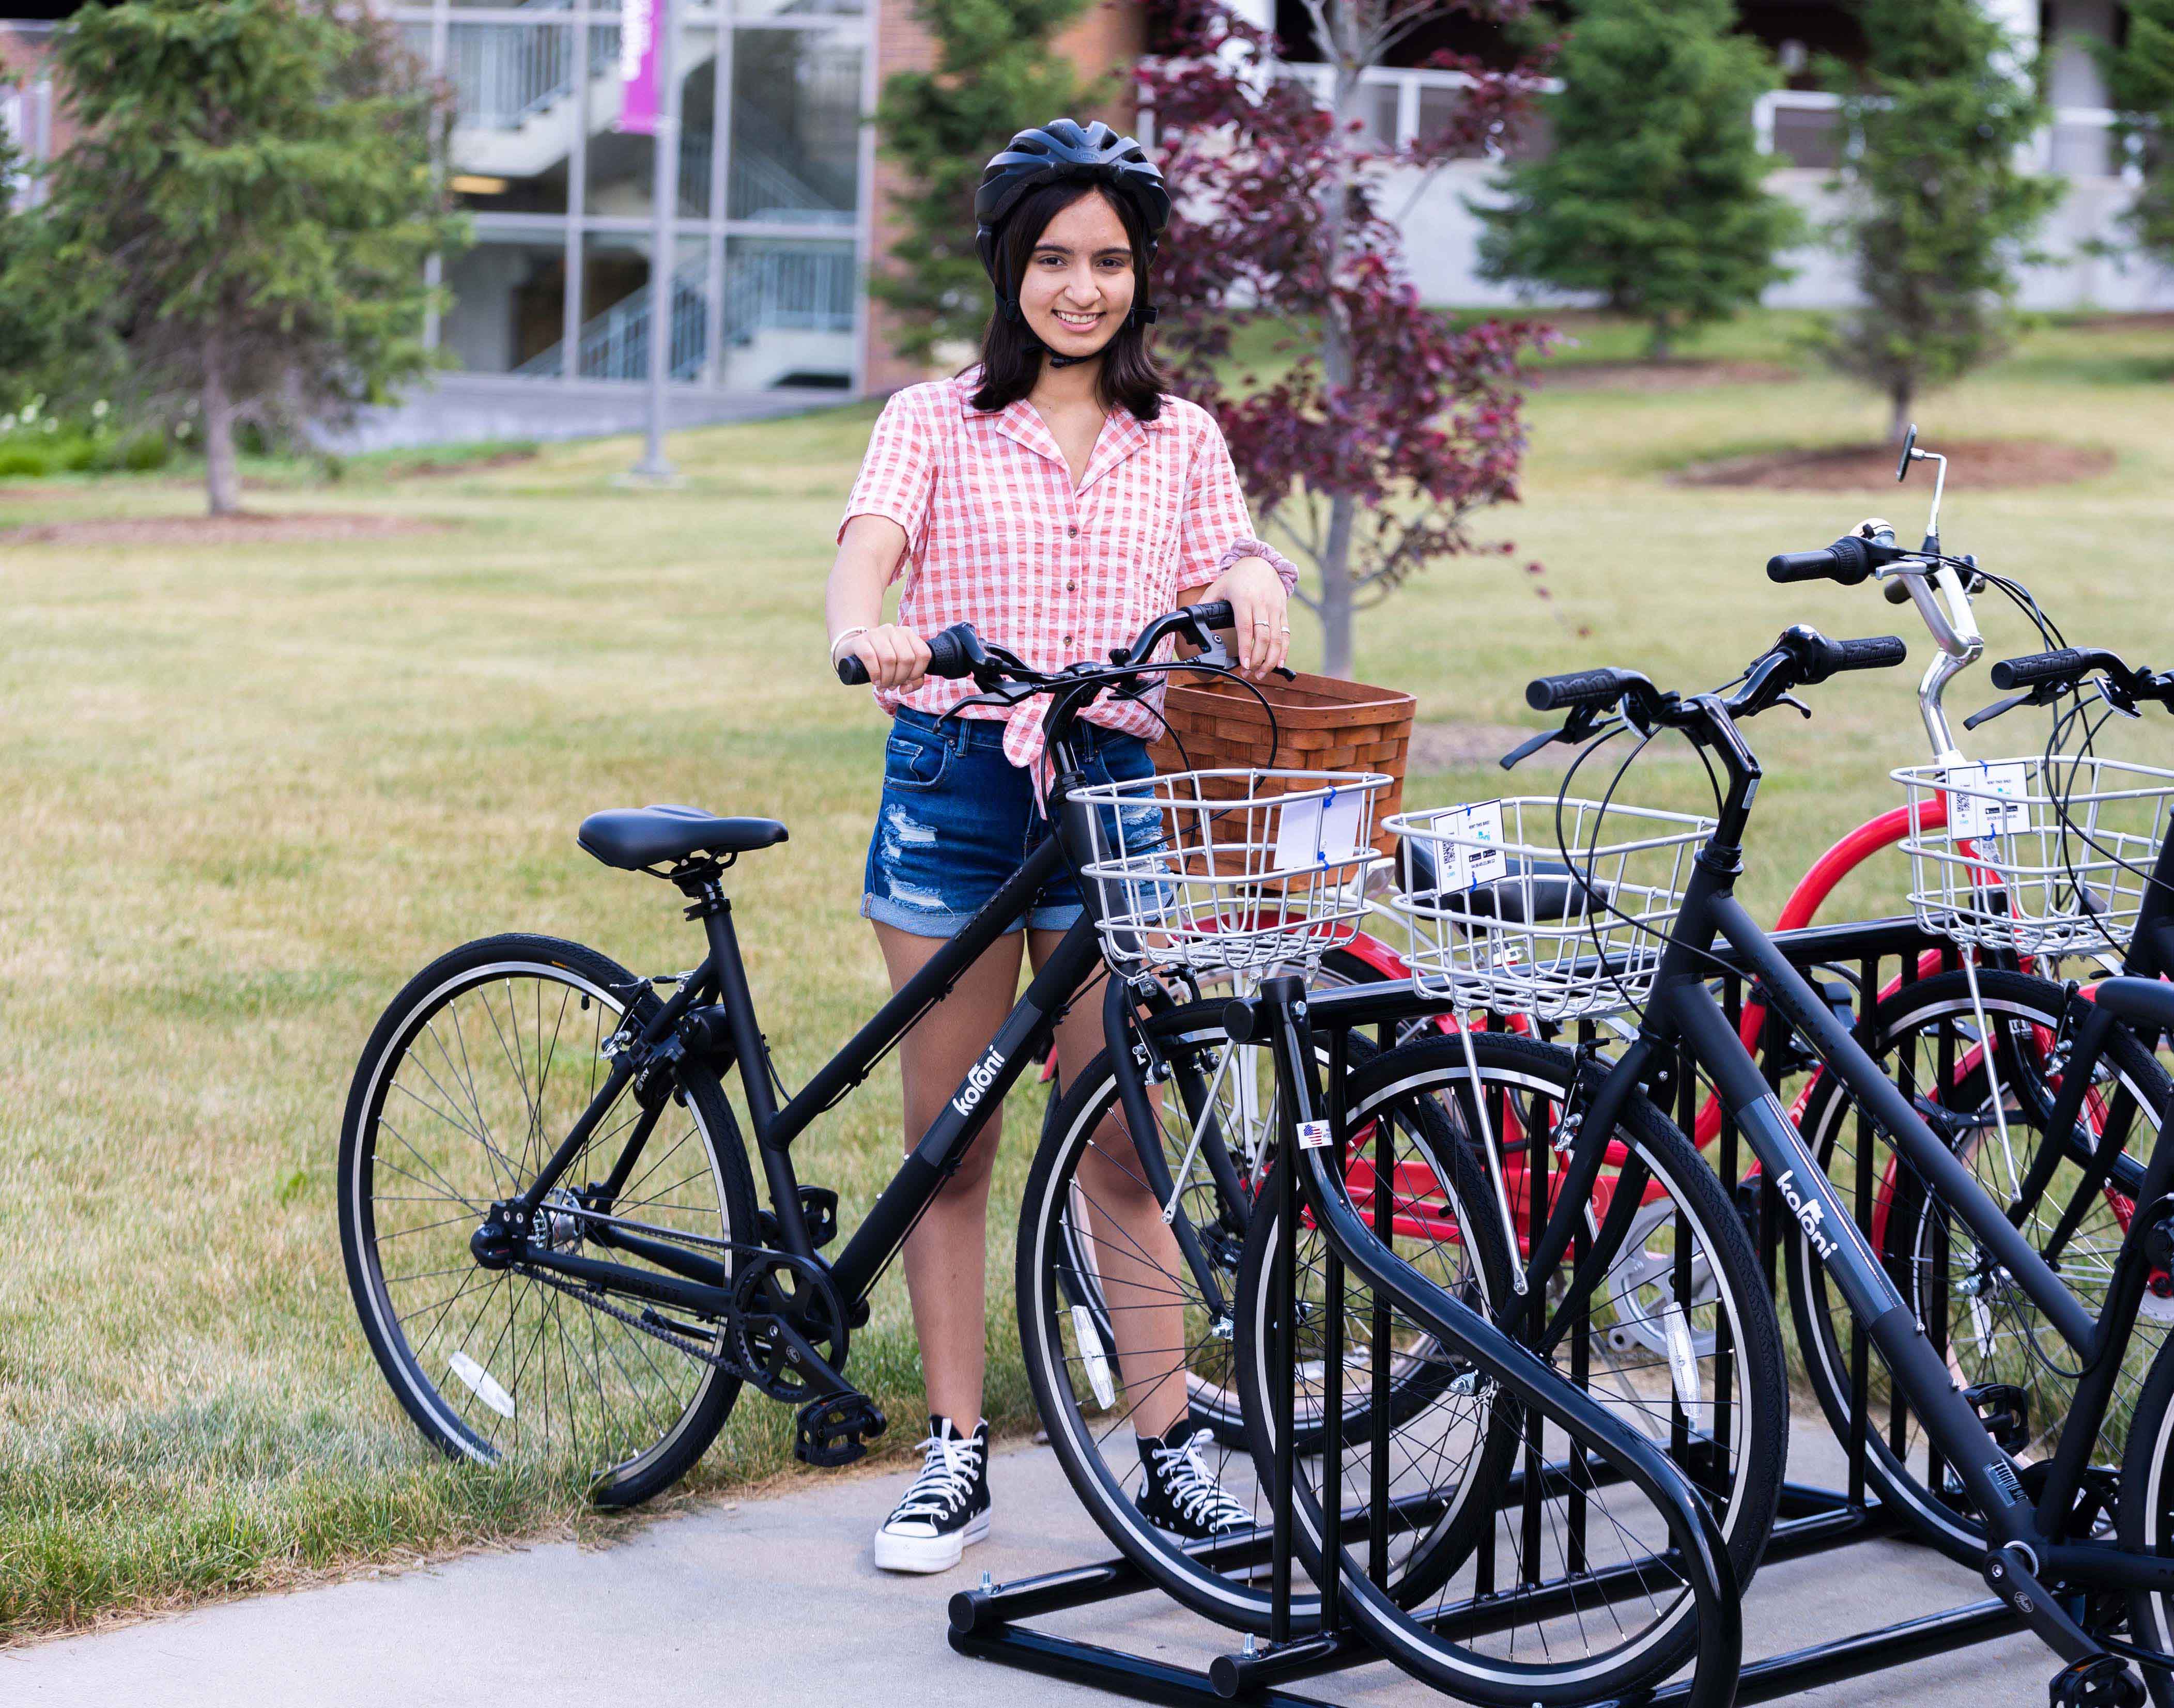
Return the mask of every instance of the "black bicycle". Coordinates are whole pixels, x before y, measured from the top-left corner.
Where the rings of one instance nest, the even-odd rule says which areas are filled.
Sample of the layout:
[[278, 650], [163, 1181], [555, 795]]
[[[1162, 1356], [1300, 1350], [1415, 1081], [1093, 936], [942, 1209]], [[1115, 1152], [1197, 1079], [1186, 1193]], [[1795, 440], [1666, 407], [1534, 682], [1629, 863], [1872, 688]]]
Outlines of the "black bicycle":
[[[1414, 911], [1439, 922], [1436, 954], [1413, 957], [1447, 979], [1493, 977], [1518, 984], [1529, 1002], [1594, 981], [1643, 1010], [1636, 1037], [1563, 1092], [1552, 1209], [1523, 1260], [1528, 1288], [1503, 1306], [1524, 1343], [1544, 1353], [1568, 1342], [1596, 1307], [1595, 1281], [1636, 1210], [1617, 1192], [1596, 1230], [1594, 1189], [1610, 1165], [1609, 1137], [1685, 1051], [1710, 1078], [1833, 1292], [1863, 1330], [1890, 1392], [1902, 1397], [1983, 1537], [1971, 1557], [1993, 1589], [2066, 1663], [2052, 1685], [2056, 1703], [2141, 1702], [2144, 1689], [2123, 1657], [2161, 1664], [2159, 1653], [2118, 1634], [2128, 1602], [2163, 1606], [2174, 1586], [2174, 1556], [2134, 1534], [2141, 1513], [2111, 1538], [2090, 1467], [2143, 1294], [2174, 1235], [2174, 1148], [2161, 1133], [2134, 1182], [2136, 1212], [2120, 1240], [2095, 1315], [1912, 1097], [1888, 1079], [1831, 1008], [1733, 898], [1744, 832], [1762, 771], [1739, 726], [1835, 672], [1898, 664], [1905, 651], [1894, 639], [1837, 643], [1796, 630], [1752, 665], [1733, 693], [1664, 694], [1636, 673], [1605, 668], [1534, 682], [1528, 696], [1535, 709], [1569, 711], [1564, 738], [1582, 741], [1616, 714], [1644, 738], [1679, 731], [1717, 766], [1717, 816], [1688, 831], [1645, 825], [1611, 840], [1596, 826], [1556, 825], [1547, 841], [1575, 871], [1587, 938], [1581, 953], [1570, 932], [1502, 954], [1502, 942], [1528, 931], [1506, 908], [1515, 878], [1420, 900]], [[2052, 1455], [2035, 1463], [2018, 1462], [1990, 1393], [1966, 1393], [1950, 1370], [1943, 1311], [1925, 1322], [1898, 1281], [1900, 1267], [1864, 1234], [1840, 1188], [1824, 1174], [1708, 986], [1717, 971], [1756, 980], [1771, 1011], [1806, 1040], [1980, 1257], [2058, 1334], [2079, 1376]], [[2099, 1006], [2151, 1030], [2174, 1022], [2174, 986], [2120, 979], [2099, 986]], [[1382, 998], [1355, 992], [1324, 993], [1314, 1004], [1315, 1028], [1379, 1024]], [[1627, 858], [1691, 846], [1689, 866], [1650, 882]], [[2140, 1406], [2123, 1478], [2143, 1484], [2151, 1451]], [[1422, 1072], [1443, 1046], [1433, 1041], [1386, 1054], [1376, 1067], [1393, 1075], [1400, 1056]], [[2174, 1369], [2162, 1353], [2144, 1386], [2148, 1396], [2174, 1390]], [[2071, 1100], [2068, 1132], [2092, 1076], [2077, 1071], [2061, 1087]], [[1450, 852], [1474, 844], [1464, 827], [1436, 827]], [[1931, 1538], [1960, 1556], [1966, 1549], [1952, 1531], [1928, 1527]], [[1497, 830], [1479, 843], [1517, 853], [1520, 838]], [[1707, 1413], [1707, 1430], [1749, 1424]], [[1346, 1550], [1344, 1573], [1366, 1570]]]
[[[408, 1415], [446, 1452], [475, 1461], [574, 1467], [604, 1505], [644, 1501], [681, 1477], [715, 1438], [744, 1386], [798, 1408], [796, 1452], [812, 1465], [850, 1463], [886, 1422], [845, 1373], [875, 1284], [992, 1108], [1048, 1050], [1057, 1020], [1100, 977], [1095, 900], [1039, 973], [933, 1124], [842, 1243], [836, 1193], [799, 1180], [792, 1143], [852, 1092], [1058, 871], [1088, 859], [1098, 821], [1069, 797], [1083, 782], [1073, 733], [1079, 715], [1103, 692], [1136, 693], [1163, 670], [1230, 671], [1216, 633], [1230, 608], [1215, 603], [1158, 618], [1116, 661], [1040, 673], [962, 625], [932, 638], [931, 674], [976, 682], [979, 705], [1044, 697], [1059, 830], [798, 1092], [788, 1095], [771, 1064], [722, 880], [738, 859], [787, 840], [783, 824], [668, 807], [594, 814], [581, 826], [581, 846], [606, 865], [668, 880], [704, 930], [708, 952], [692, 972], [649, 979], [582, 945], [535, 936], [498, 936], [458, 948], [417, 975], [379, 1021], [360, 1062], [345, 1111], [338, 1203], [349, 1280], [370, 1349]], [[1230, 1361], [1237, 1288], [1258, 1178], [1265, 1066], [1223, 1034], [1219, 1006], [1129, 978], [1101, 992], [1111, 1050], [1057, 1099], [1033, 1169], [1019, 1227], [1020, 1328], [1029, 1373], [1057, 1455], [1098, 1524], [1157, 1581], [1201, 1613], [1265, 1630], [1268, 1494], [1255, 1481]], [[1212, 1426], [1209, 1471], [1260, 1517], [1255, 1532], [1199, 1542], [1155, 1527], [1136, 1506], [1132, 1413], [1164, 1381], [1183, 1379], [1191, 1411]], [[1394, 1162], [1452, 1221], [1479, 1186], [1470, 1158], [1437, 1132], [1399, 1133]], [[1446, 1284], [1489, 1303], [1508, 1258], [1484, 1234], [1445, 1245], [1433, 1273]], [[1136, 1238], [1111, 1187], [1151, 1196], [1167, 1235]], [[1423, 1355], [1400, 1365], [1392, 1407], [1425, 1404], [1433, 1370]], [[1121, 1348], [1127, 1323], [1159, 1325], [1151, 1343]], [[1154, 656], [1173, 636], [1202, 650], [1182, 661]], [[742, 1122], [762, 1175], [760, 1206]]]

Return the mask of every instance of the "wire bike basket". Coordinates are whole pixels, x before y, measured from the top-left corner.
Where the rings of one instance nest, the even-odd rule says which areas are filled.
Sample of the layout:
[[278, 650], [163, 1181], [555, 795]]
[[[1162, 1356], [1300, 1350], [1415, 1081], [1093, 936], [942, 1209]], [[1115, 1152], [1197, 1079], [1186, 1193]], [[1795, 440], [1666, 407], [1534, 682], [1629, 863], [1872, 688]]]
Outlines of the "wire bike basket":
[[1909, 790], [1912, 825], [1927, 824], [1928, 806], [1944, 805], [1944, 824], [1915, 830], [1902, 844], [1912, 862], [1912, 904], [1923, 926], [1960, 944], [2028, 956], [2125, 949], [2165, 834], [2174, 771], [2087, 754], [2048, 759], [2042, 755], [1960, 765], [1906, 766], [1891, 774]]
[[1647, 997], [1696, 851], [1717, 828], [1711, 817], [1549, 796], [1509, 798], [1394, 816], [1387, 823], [1405, 844], [1398, 892], [1388, 904], [1409, 928], [1409, 960], [1418, 989], [1459, 1007], [1560, 1022], [1622, 1009]]
[[1218, 973], [1284, 969], [1310, 973], [1329, 948], [1352, 938], [1366, 909], [1365, 878], [1381, 858], [1371, 845], [1376, 799], [1394, 781], [1386, 774], [1235, 769], [1182, 771], [1076, 790], [1069, 799], [1089, 808], [1090, 856], [1080, 873], [1095, 888], [1104, 958], [1122, 976], [1159, 966]]

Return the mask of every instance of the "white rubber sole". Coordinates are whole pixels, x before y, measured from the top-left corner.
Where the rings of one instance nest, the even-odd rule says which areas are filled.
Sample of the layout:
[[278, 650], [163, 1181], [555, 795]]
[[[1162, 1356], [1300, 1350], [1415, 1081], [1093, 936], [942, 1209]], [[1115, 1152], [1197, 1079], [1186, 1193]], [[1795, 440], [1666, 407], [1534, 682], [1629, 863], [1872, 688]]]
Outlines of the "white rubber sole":
[[960, 1563], [965, 1547], [986, 1539], [990, 1531], [991, 1511], [986, 1509], [960, 1531], [946, 1537], [922, 1538], [895, 1535], [879, 1528], [873, 1541], [873, 1563], [879, 1570], [898, 1573], [927, 1575], [948, 1570]]

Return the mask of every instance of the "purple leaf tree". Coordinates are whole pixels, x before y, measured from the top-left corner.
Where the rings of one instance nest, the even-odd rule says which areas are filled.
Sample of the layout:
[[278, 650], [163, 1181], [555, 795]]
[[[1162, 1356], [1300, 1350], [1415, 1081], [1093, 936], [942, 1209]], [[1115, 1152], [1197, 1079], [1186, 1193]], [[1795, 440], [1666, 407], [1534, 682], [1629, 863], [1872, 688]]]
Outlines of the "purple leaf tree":
[[[1459, 553], [1511, 550], [1472, 535], [1474, 512], [1516, 498], [1523, 441], [1521, 361], [1547, 334], [1532, 322], [1486, 319], [1463, 323], [1421, 305], [1403, 266], [1399, 232], [1380, 203], [1393, 177], [1400, 193], [1421, 175], [1506, 135], [1536, 89], [1535, 66], [1491, 67], [1473, 58], [1439, 53], [1429, 62], [1463, 74], [1463, 93], [1447, 123], [1403, 147], [1369, 139], [1360, 116], [1363, 75], [1427, 24], [1474, 8], [1449, 0], [1302, 0], [1333, 78], [1327, 104], [1276, 54], [1274, 41], [1214, 0], [1174, 0], [1165, 13], [1165, 53], [1142, 63], [1138, 93], [1180, 204], [1157, 266], [1160, 346], [1185, 392], [1218, 414], [1257, 515], [1313, 568], [1299, 596], [1322, 622], [1326, 670], [1349, 674], [1355, 612], [1380, 602], [1430, 560]], [[1233, 375], [1233, 330], [1264, 314], [1279, 328], [1266, 376]], [[1523, 0], [1485, 9], [1504, 23]]]

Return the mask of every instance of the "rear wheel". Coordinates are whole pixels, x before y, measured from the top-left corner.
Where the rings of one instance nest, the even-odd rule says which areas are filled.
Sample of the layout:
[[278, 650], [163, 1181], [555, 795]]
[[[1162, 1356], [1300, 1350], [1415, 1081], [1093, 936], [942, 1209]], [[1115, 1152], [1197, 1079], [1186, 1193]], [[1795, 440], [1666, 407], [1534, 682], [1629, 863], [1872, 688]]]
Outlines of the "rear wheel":
[[[1998, 969], [1977, 972], [1978, 1000], [1960, 970], [1911, 983], [1885, 999], [1874, 1013], [1872, 1054], [2042, 1252], [2066, 1224], [2055, 1263], [2063, 1283], [2094, 1315], [2101, 1307], [2133, 1203], [2118, 1191], [2083, 1191], [2082, 1148], [2071, 1145], [2043, 1191], [2026, 1206], [2016, 1196], [2043, 1152], [2074, 1017], [2066, 986]], [[2070, 1410], [2081, 1361], [2020, 1287], [1880, 1134], [1862, 1151], [1856, 1104], [1831, 1074], [1821, 1074], [1807, 1100], [1800, 1129], [1820, 1165], [1852, 1206], [1863, 1173], [1873, 1244], [1960, 1388], [1997, 1383], [2021, 1392], [2028, 1427], [2014, 1457], [2025, 1473], [2050, 1456]], [[1956, 1557], [1973, 1561], [1982, 1550], [1982, 1520], [1951, 1467], [1935, 1460], [1917, 1415], [1901, 1402], [1879, 1350], [1867, 1344], [1868, 1469], [1874, 1488]], [[2115, 1030], [2096, 1067], [2083, 1116], [2094, 1145], [2111, 1142], [2139, 1165], [2174, 1100], [2174, 1085], [2153, 1051], [2125, 1028]], [[1846, 1440], [1852, 1416], [1850, 1315], [1806, 1240], [1790, 1244], [1791, 1295], [1809, 1377], [1831, 1427]], [[2174, 1289], [2160, 1276], [2141, 1305], [2100, 1435], [2098, 1478], [2111, 1482], [2147, 1373], [2174, 1323]], [[1979, 1008], [1997, 1043], [1988, 1065]]]
[[[347, 1274], [366, 1339], [400, 1403], [429, 1439], [455, 1457], [579, 1474], [599, 1505], [634, 1505], [670, 1486], [701, 1455], [726, 1419], [741, 1384], [705, 1358], [724, 1352], [725, 1328], [623, 1295], [552, 1285], [525, 1265], [487, 1269], [469, 1241], [493, 1205], [524, 1192], [609, 1076], [604, 1051], [631, 1008], [638, 1020], [657, 1008], [646, 984], [598, 953], [553, 938], [510, 935], [468, 944], [436, 960], [403, 989], [377, 1025], [357, 1069], [343, 1127], [338, 1204]], [[651, 1238], [712, 1256], [728, 1276], [733, 1256], [717, 1242], [754, 1240], [756, 1220], [745, 1159], [729, 1108], [714, 1077], [691, 1070], [651, 1109], [628, 1089], [604, 1112], [544, 1208], [552, 1249], [643, 1268], [595, 1218], [608, 1213]], [[624, 1163], [617, 1191], [607, 1198], [592, 1190]]]

